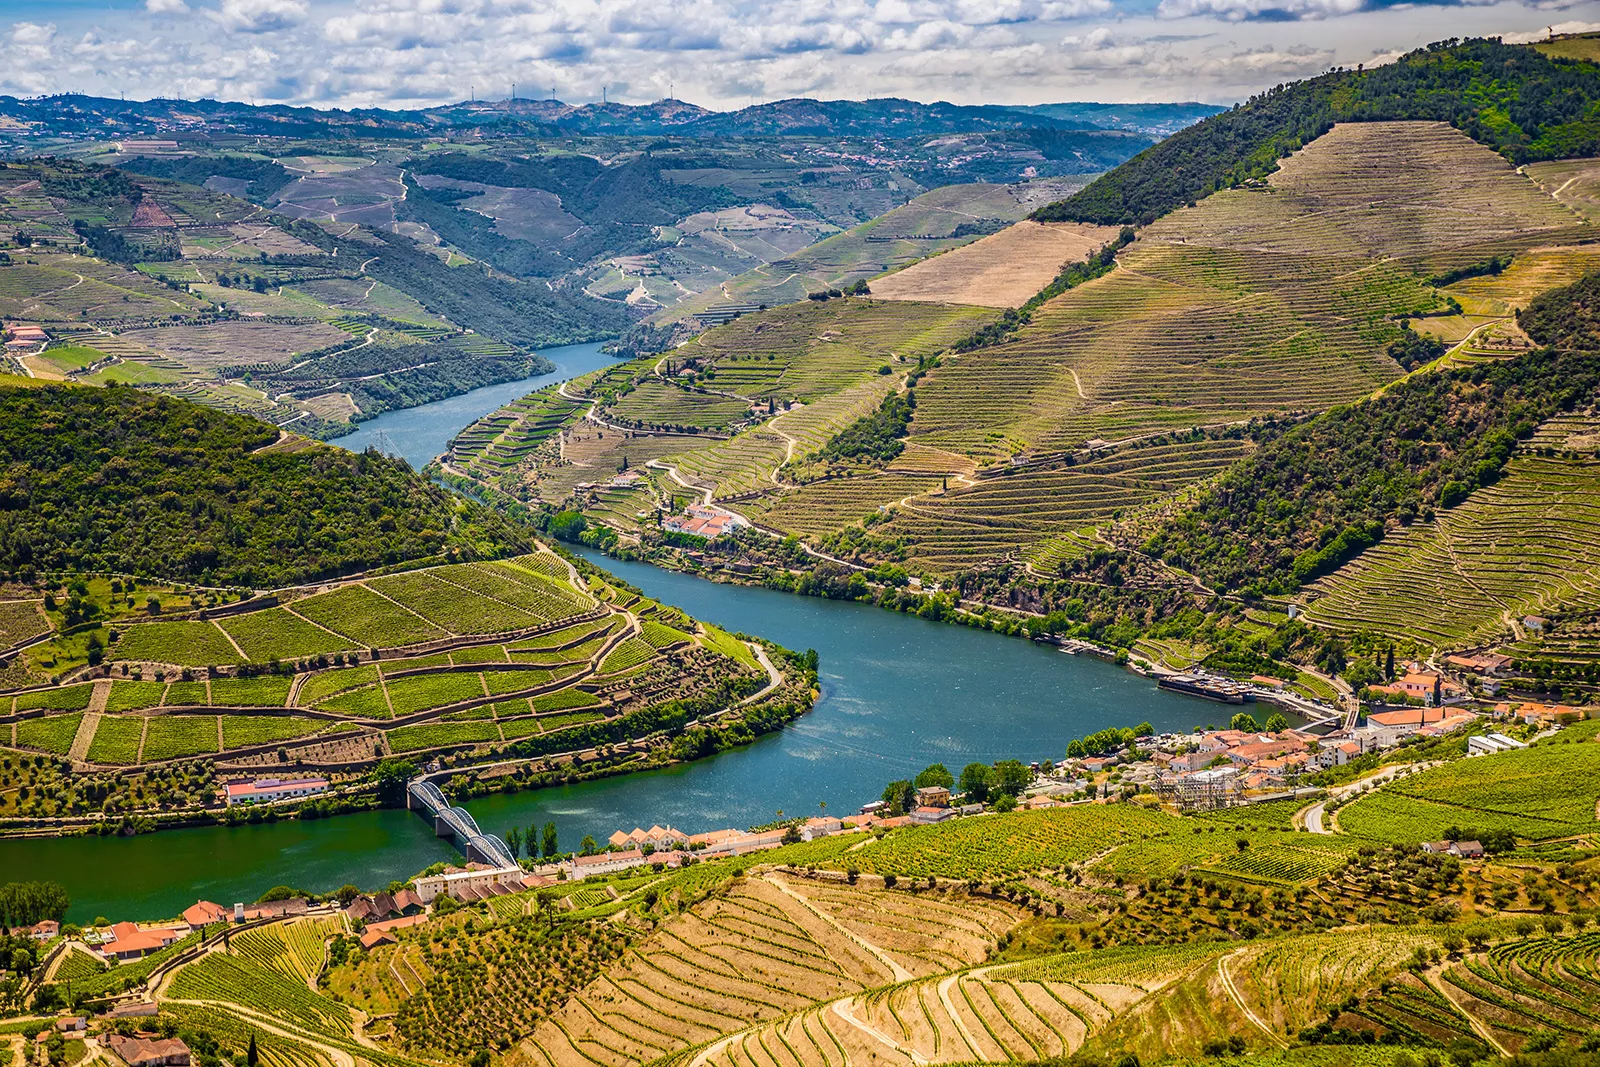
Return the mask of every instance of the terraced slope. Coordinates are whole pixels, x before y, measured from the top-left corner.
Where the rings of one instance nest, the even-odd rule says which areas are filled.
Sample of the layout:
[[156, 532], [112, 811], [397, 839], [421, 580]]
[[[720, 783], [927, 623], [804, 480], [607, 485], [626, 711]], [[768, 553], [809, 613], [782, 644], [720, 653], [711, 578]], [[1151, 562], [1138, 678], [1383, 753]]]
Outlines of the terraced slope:
[[1012, 342], [951, 359], [922, 385], [912, 439], [976, 455], [1079, 446], [1091, 438], [1116, 440], [1172, 428], [1232, 422], [1271, 412], [1319, 410], [1361, 396], [1400, 373], [1384, 350], [1398, 337], [1393, 318], [1443, 309], [1443, 299], [1419, 277], [1589, 232], [1582, 221], [1487, 149], [1439, 123], [1342, 124], [1295, 155], [1262, 187], [1218, 192], [1147, 227], [1113, 273], [1047, 302]]
[[[1070, 465], [1052, 465], [1012, 472], [1002, 467], [972, 484], [912, 497], [895, 504], [892, 519], [873, 528], [874, 538], [903, 542], [908, 559], [935, 573], [951, 573], [1008, 558], [1021, 558], [1049, 571], [1063, 559], [1081, 554], [1074, 532], [1089, 532], [1094, 525], [1177, 492], [1185, 486], [1215, 474], [1250, 451], [1247, 442], [1227, 440], [1161, 443], [1146, 447], [1116, 451], [1104, 457]], [[779, 499], [775, 519], [783, 528], [803, 530], [828, 503], [809, 487]], [[834, 498], [858, 479], [823, 484]], [[877, 478], [881, 491], [894, 491]]]
[[124, 768], [202, 757], [226, 761], [234, 767], [274, 767], [287, 760], [336, 765], [387, 755], [442, 749], [486, 750], [515, 744], [524, 755], [575, 749], [658, 730], [653, 711], [674, 700], [725, 708], [765, 686], [772, 676], [744, 644], [671, 608], [576, 574], [554, 553], [540, 552], [509, 560], [437, 567], [283, 593], [280, 604], [222, 617], [124, 623], [105, 654], [111, 679], [0, 695], [1, 745], [71, 756], [87, 769]]
[[[527, 1059], [557, 1067], [627, 1067], [647, 1063], [764, 1021], [787, 1018], [811, 1004], [977, 962], [1020, 915], [1006, 904], [921, 898], [765, 876], [742, 881], [663, 926], [538, 1027], [520, 1046]], [[766, 1047], [770, 1056], [785, 1043], [778, 1039]]]
[[1600, 462], [1590, 448], [1586, 452], [1547, 457], [1534, 451], [1514, 457], [1503, 479], [1473, 494], [1466, 503], [1441, 513], [1433, 523], [1418, 523], [1392, 536], [1309, 588], [1309, 620], [1346, 631], [1368, 629], [1409, 639], [1424, 647], [1458, 647], [1480, 641], [1521, 637], [1521, 617], [1600, 610]]

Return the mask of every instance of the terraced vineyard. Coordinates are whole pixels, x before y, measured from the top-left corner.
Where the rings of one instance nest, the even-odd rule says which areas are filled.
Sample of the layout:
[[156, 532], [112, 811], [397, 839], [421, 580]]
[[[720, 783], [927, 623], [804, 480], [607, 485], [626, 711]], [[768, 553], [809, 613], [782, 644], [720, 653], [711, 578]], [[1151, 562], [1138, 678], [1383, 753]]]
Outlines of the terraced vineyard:
[[1542, 841], [1595, 831], [1600, 791], [1600, 745], [1575, 745], [1543, 746], [1455, 762], [1404, 778], [1341, 809], [1338, 816], [1340, 828], [1359, 837], [1405, 844], [1438, 839], [1445, 828], [1453, 826], [1509, 831], [1520, 838]]
[[[708, 1047], [703, 1061], [721, 1067], [738, 1067], [783, 1053], [805, 1066], [880, 1064], [896, 1065], [1024, 1061], [1071, 1054], [1093, 1037], [1114, 1036], [1126, 1024], [1134, 1034], [1151, 1023], [1143, 1011], [1147, 999], [1181, 980], [1213, 970], [1222, 947], [1205, 945], [1158, 949], [1107, 950], [1103, 953], [1058, 955], [1020, 965], [982, 967], [849, 996], [743, 1032]], [[1145, 1036], [1154, 1054], [1177, 1052], [1199, 1042], [1191, 1036], [1173, 1042], [1157, 1031]], [[1192, 1011], [1188, 1020], [1191, 1032], [1201, 1020]], [[670, 1062], [687, 1063], [687, 1056]]]
[[769, 878], [745, 879], [662, 927], [533, 1031], [522, 1045], [528, 1056], [556, 1067], [598, 1064], [613, 1067], [649, 1062], [759, 1022], [787, 1017], [810, 1004], [975, 962], [1019, 916], [1010, 906], [963, 899], [908, 895]]
[[1023, 558], [1044, 566], [1062, 550], [1051, 541], [1163, 498], [1196, 481], [1214, 475], [1248, 452], [1248, 443], [1229, 439], [1192, 443], [1154, 443], [1149, 447], [1123, 449], [1087, 462], [1013, 471], [1002, 468], [970, 487], [953, 487], [941, 493], [915, 497], [899, 504], [891, 520], [874, 528], [874, 537], [902, 542], [910, 559], [933, 573], [952, 573], [998, 559]]
[[[509, 560], [435, 567], [287, 594], [279, 605], [209, 620], [137, 621], [124, 626], [108, 653], [110, 680], [0, 695], [4, 710], [22, 718], [6, 725], [0, 743], [19, 749], [73, 757], [99, 767], [122, 768], [203, 758], [228, 758], [261, 767], [288, 759], [339, 764], [388, 754], [450, 749], [482, 752], [516, 744], [538, 753], [585, 746], [595, 732], [572, 733], [672, 700], [717, 692], [754, 693], [767, 673], [744, 645], [663, 605], [576, 578], [566, 562], [548, 551]], [[100, 689], [104, 713], [84, 718]]]
[[1491, 152], [1445, 126], [1423, 123], [1340, 125], [1285, 162], [1265, 188], [1222, 191], [1158, 220], [1120, 260], [1120, 270], [1050, 301], [1012, 343], [963, 357], [931, 376], [920, 394], [914, 435], [931, 443], [978, 454], [1077, 445], [1092, 437], [1114, 439], [1171, 427], [1232, 421], [1270, 410], [1315, 410], [1359, 396], [1397, 374], [1383, 349], [1395, 335], [1389, 317], [1441, 308], [1442, 299], [1403, 266], [1373, 262], [1388, 255], [1425, 275], [1587, 232], [1583, 223]]
[[[1582, 933], [1576, 935], [1517, 940], [1496, 946], [1483, 956], [1473, 957], [1445, 969], [1439, 979], [1459, 1002], [1461, 1010], [1484, 1022], [1499, 1043], [1511, 1049], [1520, 1049], [1532, 1036], [1552, 1033], [1567, 1039], [1595, 1034], [1600, 1024], [1600, 933]], [[1457, 1033], [1471, 1029], [1466, 1019], [1458, 1017]]]
[[1454, 647], [1512, 635], [1514, 621], [1524, 616], [1590, 612], [1600, 607], [1600, 555], [1593, 532], [1600, 527], [1600, 462], [1591, 455], [1549, 456], [1525, 453], [1514, 458], [1503, 478], [1427, 524], [1421, 523], [1388, 538], [1335, 573], [1310, 586], [1307, 616], [1316, 623], [1349, 631], [1368, 629], [1405, 637], [1425, 647]]

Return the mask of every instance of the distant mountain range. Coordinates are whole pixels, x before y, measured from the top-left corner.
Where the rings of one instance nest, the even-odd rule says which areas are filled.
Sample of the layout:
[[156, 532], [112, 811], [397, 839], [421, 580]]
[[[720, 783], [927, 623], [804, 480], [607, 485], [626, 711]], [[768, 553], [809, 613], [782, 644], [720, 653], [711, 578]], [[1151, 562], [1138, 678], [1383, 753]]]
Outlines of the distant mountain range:
[[674, 99], [639, 105], [613, 103], [572, 105], [555, 100], [470, 101], [418, 110], [358, 109], [350, 110], [169, 99], [133, 101], [69, 94], [27, 99], [0, 96], [0, 140], [18, 147], [39, 139], [96, 140], [127, 138], [207, 139], [231, 135], [324, 139], [371, 138], [414, 139], [452, 134], [500, 137], [566, 135], [725, 137], [824, 136], [901, 138], [1022, 129], [1069, 131], [1113, 130], [1162, 137], [1224, 109], [1200, 103], [1103, 104], [1071, 103], [1025, 106], [930, 104], [895, 98], [855, 101], [783, 100], [720, 113]]

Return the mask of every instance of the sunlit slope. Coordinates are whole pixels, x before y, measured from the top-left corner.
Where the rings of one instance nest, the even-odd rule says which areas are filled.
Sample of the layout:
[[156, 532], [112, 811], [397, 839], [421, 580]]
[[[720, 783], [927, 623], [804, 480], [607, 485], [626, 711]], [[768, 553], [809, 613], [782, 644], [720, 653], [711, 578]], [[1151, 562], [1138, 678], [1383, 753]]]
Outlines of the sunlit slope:
[[943, 251], [972, 243], [998, 227], [1022, 219], [1038, 207], [1083, 185], [1082, 178], [1059, 178], [1012, 185], [977, 183], [936, 188], [860, 226], [832, 235], [795, 254], [733, 278], [659, 314], [661, 321], [681, 319], [728, 302], [765, 304], [771, 306], [805, 300], [808, 293], [842, 283], [871, 277]]
[[1117, 236], [1117, 228], [1070, 223], [1041, 223], [1024, 220], [978, 241], [929, 258], [872, 282], [873, 295], [883, 299], [929, 301], [1017, 308], [1049, 284], [1063, 263], [1084, 259]]
[[1489, 150], [1439, 123], [1343, 124], [1296, 155], [1263, 187], [1219, 192], [1150, 226], [1120, 258], [1119, 270], [1048, 302], [1013, 342], [964, 355], [928, 377], [920, 390], [913, 439], [980, 456], [1077, 446], [1094, 437], [1113, 441], [1168, 429], [1235, 422], [1271, 412], [1319, 410], [1361, 396], [1400, 373], [1384, 351], [1399, 334], [1394, 318], [1446, 309], [1424, 276], [1503, 252], [1566, 240], [1588, 231], [1580, 219]]

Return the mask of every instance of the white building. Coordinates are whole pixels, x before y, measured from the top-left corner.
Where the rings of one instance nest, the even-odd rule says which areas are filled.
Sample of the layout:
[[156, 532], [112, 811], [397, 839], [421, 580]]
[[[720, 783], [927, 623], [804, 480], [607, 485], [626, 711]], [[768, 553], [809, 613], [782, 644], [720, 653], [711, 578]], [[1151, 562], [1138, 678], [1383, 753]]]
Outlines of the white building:
[[416, 895], [425, 904], [429, 904], [440, 895], [448, 895], [460, 900], [472, 900], [496, 893], [495, 886], [505, 886], [507, 891], [519, 891], [523, 889], [524, 871], [518, 867], [448, 870], [440, 874], [416, 878]]
[[230, 807], [236, 804], [261, 804], [316, 795], [328, 790], [329, 782], [324, 778], [303, 778], [291, 779], [263, 778], [248, 782], [229, 782], [225, 784], [224, 791], [226, 802]]
[[1468, 749], [1466, 753], [1470, 756], [1485, 755], [1525, 748], [1526, 744], [1501, 733], [1496, 732], [1481, 736], [1468, 737]]

